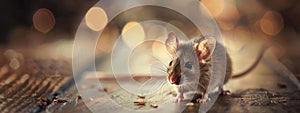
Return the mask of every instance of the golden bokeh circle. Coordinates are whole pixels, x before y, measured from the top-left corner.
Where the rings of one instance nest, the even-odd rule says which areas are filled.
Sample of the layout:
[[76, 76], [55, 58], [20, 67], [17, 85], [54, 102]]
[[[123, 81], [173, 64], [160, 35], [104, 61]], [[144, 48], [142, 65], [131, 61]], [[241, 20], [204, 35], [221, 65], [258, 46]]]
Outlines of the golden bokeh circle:
[[40, 32], [45, 33], [49, 32], [55, 25], [55, 18], [53, 14], [49, 9], [45, 8], [41, 8], [37, 10], [34, 14], [32, 19], [34, 28]]

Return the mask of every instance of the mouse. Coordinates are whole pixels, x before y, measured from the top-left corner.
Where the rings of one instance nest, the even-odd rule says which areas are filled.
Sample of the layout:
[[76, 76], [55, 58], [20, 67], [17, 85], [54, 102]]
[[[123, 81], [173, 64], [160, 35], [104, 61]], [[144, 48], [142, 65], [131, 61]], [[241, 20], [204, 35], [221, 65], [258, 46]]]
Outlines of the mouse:
[[[183, 94], [189, 92], [188, 84], [190, 84], [196, 77], [196, 83], [197, 87], [194, 95], [202, 95], [195, 98], [196, 102], [203, 103], [209, 100], [208, 94], [207, 90], [211, 76], [212, 66], [212, 55], [215, 49], [217, 42], [215, 38], [207, 36], [202, 35], [194, 38], [188, 41], [179, 41], [177, 37], [174, 32], [170, 32], [165, 42], [165, 46], [170, 55], [171, 55], [172, 59], [167, 67], [167, 80], [173, 87], [176, 92], [176, 96], [174, 102], [179, 102], [185, 98]], [[244, 76], [256, 67], [263, 55], [265, 49], [261, 49], [256, 59], [252, 65], [240, 73], [233, 75], [232, 70], [232, 64], [230, 56], [226, 52], [226, 71], [224, 80], [224, 84], [226, 84], [230, 78], [238, 78]], [[227, 90], [223, 90], [223, 86], [218, 86], [217, 93], [224, 95], [231, 93]]]

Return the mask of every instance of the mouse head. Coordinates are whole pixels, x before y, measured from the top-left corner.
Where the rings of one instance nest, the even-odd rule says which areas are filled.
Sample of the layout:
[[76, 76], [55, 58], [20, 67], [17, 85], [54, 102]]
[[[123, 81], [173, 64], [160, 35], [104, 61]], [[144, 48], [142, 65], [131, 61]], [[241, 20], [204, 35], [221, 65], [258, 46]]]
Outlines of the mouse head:
[[216, 44], [216, 40], [214, 38], [198, 37], [192, 40], [185, 42], [179, 42], [178, 38], [176, 37], [175, 33], [171, 32], [170, 32], [166, 41], [165, 44], [167, 51], [171, 54], [173, 59], [171, 61], [167, 69], [168, 77], [167, 75], [167, 80], [172, 84], [178, 85], [184, 82], [185, 81], [195, 80], [197, 78], [194, 78], [200, 75], [199, 71], [200, 69], [199, 65], [204, 62], [210, 58], [212, 54]]

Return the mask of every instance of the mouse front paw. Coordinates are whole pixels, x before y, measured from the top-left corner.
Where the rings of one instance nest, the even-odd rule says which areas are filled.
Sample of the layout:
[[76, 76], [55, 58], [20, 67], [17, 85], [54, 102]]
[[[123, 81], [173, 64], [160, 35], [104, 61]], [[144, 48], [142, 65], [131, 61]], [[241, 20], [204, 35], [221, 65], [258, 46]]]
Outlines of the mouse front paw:
[[174, 102], [179, 102], [184, 99], [183, 93], [178, 93], [178, 94], [175, 98]]
[[232, 93], [228, 90], [222, 90], [220, 94], [221, 95], [230, 95]]
[[211, 100], [210, 99], [208, 96], [208, 94], [204, 94], [204, 96], [203, 97], [196, 100], [198, 103], [204, 103]]
[[224, 90], [221, 86], [221, 88], [219, 88], [219, 94], [222, 95], [230, 95], [232, 93], [228, 90]]

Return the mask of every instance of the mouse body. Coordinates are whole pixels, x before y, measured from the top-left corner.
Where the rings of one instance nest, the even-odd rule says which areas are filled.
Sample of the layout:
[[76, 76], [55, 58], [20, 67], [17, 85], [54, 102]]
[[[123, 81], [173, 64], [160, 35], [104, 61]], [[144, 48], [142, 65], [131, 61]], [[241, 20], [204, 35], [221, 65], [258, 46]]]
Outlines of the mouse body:
[[[172, 32], [168, 34], [168, 37], [165, 43], [167, 51], [172, 55], [172, 59], [167, 68], [167, 79], [173, 86], [177, 94], [175, 102], [178, 102], [184, 99], [183, 94], [191, 91], [192, 85], [197, 86], [195, 93], [202, 96], [196, 99], [197, 102], [202, 103], [209, 100], [207, 90], [211, 76], [212, 66], [212, 61], [211, 57], [214, 50], [216, 46], [216, 40], [212, 37], [206, 37], [200, 36], [188, 41], [184, 42], [179, 42], [178, 38], [176, 37], [175, 33]], [[224, 81], [224, 85], [231, 78], [232, 74], [232, 64], [230, 58], [228, 54], [226, 54], [227, 58], [226, 65], [226, 72]], [[224, 92], [222, 86], [218, 86], [217, 89], [220, 94]], [[224, 76], [223, 74], [219, 76]]]

